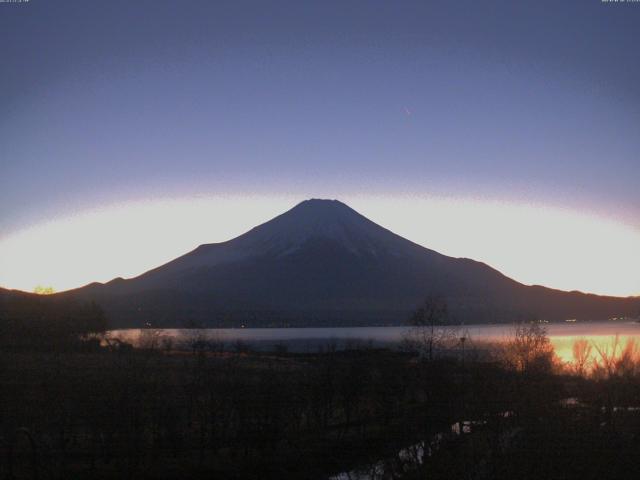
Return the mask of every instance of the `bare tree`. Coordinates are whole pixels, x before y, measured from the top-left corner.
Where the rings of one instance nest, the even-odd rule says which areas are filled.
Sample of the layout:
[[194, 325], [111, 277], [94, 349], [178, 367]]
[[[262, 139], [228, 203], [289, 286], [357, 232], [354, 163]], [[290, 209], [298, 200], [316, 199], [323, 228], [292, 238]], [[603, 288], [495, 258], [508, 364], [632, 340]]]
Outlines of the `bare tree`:
[[454, 343], [457, 338], [457, 332], [452, 327], [446, 328], [448, 316], [448, 310], [446, 301], [442, 297], [434, 295], [429, 295], [416, 311], [412, 314], [410, 322], [413, 328], [405, 339], [405, 343], [412, 349], [417, 350], [423, 357], [429, 361], [433, 360], [438, 351], [449, 346]]
[[594, 343], [593, 345], [597, 353], [598, 357], [594, 362], [594, 376], [601, 378], [612, 378], [616, 373], [616, 359], [620, 348], [620, 342], [619, 335], [616, 334], [609, 344], [598, 344]]
[[593, 344], [598, 356], [594, 363], [594, 376], [602, 378], [610, 378], [618, 376], [631, 376], [635, 374], [640, 362], [640, 351], [637, 343], [634, 338], [629, 338], [623, 346], [619, 336], [616, 334], [609, 344]]
[[583, 377], [589, 370], [589, 365], [592, 361], [592, 353], [593, 347], [587, 339], [582, 338], [575, 340], [572, 347], [573, 363], [573, 368], [576, 374]]
[[538, 323], [533, 323], [529, 324], [520, 324], [515, 326], [513, 337], [505, 343], [505, 357], [506, 363], [516, 370], [522, 373], [528, 373], [544, 371], [550, 371], [553, 365], [555, 358], [554, 349], [547, 336], [546, 329]]

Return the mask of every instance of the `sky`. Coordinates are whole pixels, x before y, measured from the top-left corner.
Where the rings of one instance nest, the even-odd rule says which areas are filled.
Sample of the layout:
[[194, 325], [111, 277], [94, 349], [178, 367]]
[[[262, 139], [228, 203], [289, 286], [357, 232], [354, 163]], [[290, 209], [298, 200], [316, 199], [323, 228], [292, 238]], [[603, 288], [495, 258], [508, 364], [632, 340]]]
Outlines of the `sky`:
[[0, 3], [0, 255], [0, 286], [30, 290], [41, 284], [61, 290], [120, 276], [135, 276], [201, 244], [228, 239], [310, 197], [339, 198], [378, 223], [441, 253], [481, 260], [524, 283], [613, 295], [640, 295], [640, 56], [640, 2], [567, 1], [339, 2], [108, 1], [102, 2], [32, 0], [20, 3]]

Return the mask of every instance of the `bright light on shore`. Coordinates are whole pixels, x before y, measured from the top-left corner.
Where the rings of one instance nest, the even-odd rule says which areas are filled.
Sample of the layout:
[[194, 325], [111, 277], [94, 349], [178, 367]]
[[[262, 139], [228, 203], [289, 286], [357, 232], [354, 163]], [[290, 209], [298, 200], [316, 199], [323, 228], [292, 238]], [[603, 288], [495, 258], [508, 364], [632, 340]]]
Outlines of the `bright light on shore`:
[[[401, 197], [358, 197], [340, 199], [372, 220], [408, 239], [447, 255], [468, 257], [487, 263], [510, 277], [527, 284], [540, 284], [557, 288], [623, 296], [639, 294], [640, 232], [623, 224], [562, 209], [473, 200]], [[0, 240], [0, 286], [31, 291], [38, 285], [51, 286], [57, 291], [78, 287], [93, 281], [106, 281], [119, 276], [127, 278], [138, 275], [189, 251], [200, 244], [226, 241], [294, 206], [303, 198], [271, 197], [220, 197], [154, 201], [115, 205], [44, 223], [15, 233]]]

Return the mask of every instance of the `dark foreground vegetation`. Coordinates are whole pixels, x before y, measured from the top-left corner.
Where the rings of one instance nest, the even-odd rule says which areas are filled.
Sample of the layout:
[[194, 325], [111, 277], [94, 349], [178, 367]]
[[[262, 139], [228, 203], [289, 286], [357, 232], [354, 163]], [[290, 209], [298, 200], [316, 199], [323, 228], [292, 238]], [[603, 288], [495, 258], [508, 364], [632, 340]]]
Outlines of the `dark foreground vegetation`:
[[101, 316], [95, 306], [85, 306], [63, 318], [81, 317], [86, 326], [74, 342], [62, 334], [46, 345], [38, 334], [32, 347], [23, 330], [20, 343], [4, 330], [0, 364], [0, 478], [81, 479], [133, 478], [298, 479], [356, 478], [405, 479], [432, 478], [491, 479], [537, 478], [544, 479], [636, 478], [640, 471], [640, 377], [635, 346], [604, 352], [599, 363], [588, 365], [588, 344], [577, 345], [575, 365], [559, 368], [543, 331], [536, 325], [519, 327], [504, 345], [481, 348], [470, 340], [441, 335], [436, 328], [421, 326], [403, 349], [383, 350], [362, 347], [338, 352], [329, 346], [315, 354], [290, 354], [283, 345], [268, 353], [250, 352], [245, 344], [226, 345], [195, 335], [188, 351], [178, 351], [151, 331], [139, 349], [113, 341], [98, 343], [92, 326]]

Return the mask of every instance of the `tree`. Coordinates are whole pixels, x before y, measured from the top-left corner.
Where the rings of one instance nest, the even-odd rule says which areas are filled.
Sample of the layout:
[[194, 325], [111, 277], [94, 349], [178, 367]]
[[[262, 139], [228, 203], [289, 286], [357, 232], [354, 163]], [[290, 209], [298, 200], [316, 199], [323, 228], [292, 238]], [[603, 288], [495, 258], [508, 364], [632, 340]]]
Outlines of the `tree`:
[[505, 361], [518, 371], [522, 373], [541, 373], [548, 372], [552, 369], [555, 358], [555, 354], [553, 346], [549, 340], [546, 330], [543, 326], [538, 323], [533, 323], [529, 324], [520, 324], [515, 327], [514, 333], [512, 338], [506, 342], [505, 351]]
[[456, 333], [454, 329], [450, 328], [443, 328], [447, 324], [448, 314], [448, 309], [446, 301], [443, 297], [435, 295], [429, 295], [411, 316], [410, 323], [414, 327], [406, 340], [410, 347], [417, 350], [425, 358], [431, 362], [438, 350], [447, 346], [456, 338]]
[[589, 341], [583, 338], [584, 339], [578, 339], [574, 342], [572, 347], [573, 361], [573, 367], [577, 375], [583, 376], [587, 372], [589, 363], [592, 361], [591, 356], [593, 347]]

